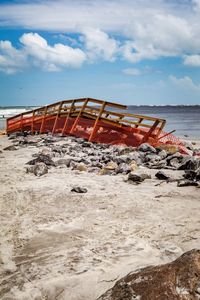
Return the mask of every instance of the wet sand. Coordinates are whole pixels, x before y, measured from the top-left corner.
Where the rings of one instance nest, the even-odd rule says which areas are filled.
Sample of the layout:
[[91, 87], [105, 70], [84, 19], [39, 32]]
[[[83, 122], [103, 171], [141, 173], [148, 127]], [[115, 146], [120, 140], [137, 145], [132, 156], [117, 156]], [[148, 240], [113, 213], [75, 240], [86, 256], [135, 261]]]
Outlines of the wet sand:
[[[41, 299], [94, 300], [114, 284], [116, 280], [132, 271], [142, 267], [171, 261], [187, 250], [200, 247], [200, 189], [196, 187], [177, 187], [176, 182], [166, 183], [157, 186], [158, 181], [154, 175], [156, 171], [140, 166], [139, 171], [152, 175], [152, 179], [148, 179], [139, 185], [134, 185], [124, 182], [125, 175], [110, 176], [106, 175], [102, 176], [58, 167], [49, 170], [48, 174], [39, 177], [25, 173], [25, 165], [38, 150], [36, 146], [29, 146], [13, 151], [1, 151], [0, 158], [1, 171], [0, 176], [1, 193], [0, 198], [0, 226], [1, 230], [0, 247], [0, 299], [37, 300]], [[71, 193], [71, 189], [75, 184], [87, 188], [88, 192], [84, 194]], [[5, 136], [0, 138], [0, 150], [12, 143]], [[165, 170], [170, 176], [176, 178], [182, 175], [183, 171]]]

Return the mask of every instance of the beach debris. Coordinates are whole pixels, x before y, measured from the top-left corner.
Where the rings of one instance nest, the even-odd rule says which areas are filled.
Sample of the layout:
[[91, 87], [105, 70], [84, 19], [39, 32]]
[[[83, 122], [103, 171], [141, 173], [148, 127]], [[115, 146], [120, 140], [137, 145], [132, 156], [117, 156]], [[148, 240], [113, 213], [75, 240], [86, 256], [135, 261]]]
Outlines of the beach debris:
[[7, 151], [11, 151], [18, 150], [18, 148], [16, 146], [12, 145], [6, 147], [2, 150]]
[[130, 300], [136, 299], [145, 300], [155, 299], [164, 300], [198, 300], [200, 293], [200, 250], [195, 250], [195, 249], [185, 253], [174, 261], [163, 265], [147, 267], [130, 273], [116, 282], [114, 286], [97, 299], [100, 300], [119, 300], [123, 299]]
[[82, 193], [87, 193], [87, 189], [79, 186], [74, 186], [71, 190], [71, 192]]
[[171, 178], [169, 176], [162, 171], [158, 171], [155, 175], [155, 177], [159, 179], [160, 180], [168, 180]]

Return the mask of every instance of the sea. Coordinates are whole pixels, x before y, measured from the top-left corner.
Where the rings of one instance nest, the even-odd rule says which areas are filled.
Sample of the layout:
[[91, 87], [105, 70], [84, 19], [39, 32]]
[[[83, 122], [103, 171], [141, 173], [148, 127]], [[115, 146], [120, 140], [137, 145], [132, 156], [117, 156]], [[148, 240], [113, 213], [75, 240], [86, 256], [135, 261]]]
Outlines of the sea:
[[[164, 119], [166, 119], [166, 125], [164, 129], [166, 132], [170, 132], [173, 130], [177, 130], [173, 134], [176, 136], [183, 138], [183, 137], [193, 139], [200, 139], [200, 105], [196, 105], [192, 106], [188, 105], [172, 106], [173, 105], [161, 106], [151, 106], [141, 105], [139, 106], [128, 106], [127, 112], [137, 114], [147, 115]], [[18, 114], [32, 109], [36, 107], [24, 106], [0, 106], [0, 131], [6, 127], [6, 118], [10, 117], [17, 114]]]

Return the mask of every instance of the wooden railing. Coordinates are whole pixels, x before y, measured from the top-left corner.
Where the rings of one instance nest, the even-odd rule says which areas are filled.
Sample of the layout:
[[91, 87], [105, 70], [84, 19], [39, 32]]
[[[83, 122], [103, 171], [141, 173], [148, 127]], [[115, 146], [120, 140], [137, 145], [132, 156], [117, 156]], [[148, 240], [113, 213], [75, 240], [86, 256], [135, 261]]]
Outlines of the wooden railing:
[[7, 119], [7, 134], [19, 130], [23, 131], [23, 125], [29, 125], [32, 133], [34, 133], [34, 123], [40, 121], [41, 123], [39, 133], [44, 133], [45, 121], [52, 118], [53, 125], [52, 128], [52, 134], [56, 133], [57, 123], [60, 117], [65, 119], [61, 134], [64, 134], [68, 125], [69, 118], [74, 118], [74, 122], [70, 132], [72, 135], [81, 117], [82, 118], [90, 119], [94, 120], [94, 124], [89, 140], [91, 141], [96, 133], [99, 121], [102, 121], [113, 126], [117, 127], [146, 128], [146, 140], [151, 136], [157, 138], [163, 129], [166, 122], [165, 120], [148, 116], [133, 114], [122, 112], [116, 110], [126, 110], [128, 106], [101, 100], [90, 98], [79, 98], [81, 99], [63, 100], [58, 102], [16, 115]]

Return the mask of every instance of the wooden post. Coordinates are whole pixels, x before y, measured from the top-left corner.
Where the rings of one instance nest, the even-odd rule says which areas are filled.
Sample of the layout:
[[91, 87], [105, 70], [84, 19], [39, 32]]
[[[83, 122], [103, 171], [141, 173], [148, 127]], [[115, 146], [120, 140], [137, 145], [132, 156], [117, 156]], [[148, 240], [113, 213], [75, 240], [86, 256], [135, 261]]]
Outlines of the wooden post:
[[64, 135], [65, 130], [66, 130], [69, 118], [73, 108], [74, 108], [74, 105], [75, 101], [73, 100], [71, 105], [67, 116], [62, 130], [62, 135]]
[[143, 118], [139, 118], [139, 120], [137, 124], [136, 123], [135, 128], [138, 128], [139, 124], [143, 121]]
[[149, 137], [150, 137], [152, 133], [156, 128], [159, 123], [159, 122], [158, 118], [154, 123], [150, 129], [147, 133], [142, 140], [142, 144], [143, 143], [147, 142]]
[[104, 102], [103, 101], [102, 106], [96, 119], [94, 124], [93, 129], [90, 135], [89, 140], [89, 141], [93, 141], [92, 140], [96, 133], [97, 129], [98, 122], [101, 116], [104, 111], [106, 104], [106, 102]]
[[56, 129], [57, 123], [60, 113], [62, 107], [63, 101], [61, 101], [59, 106], [57, 114], [55, 120], [54, 125], [52, 131], [52, 135], [53, 135]]
[[90, 99], [86, 98], [84, 104], [83, 104], [81, 109], [72, 127], [70, 131], [70, 134], [72, 134], [77, 125], [81, 115], [87, 105], [87, 104], [89, 100]]
[[34, 121], [35, 111], [33, 111], [32, 119], [31, 130], [32, 135], [34, 132]]
[[158, 130], [157, 135], [156, 133], [156, 138], [158, 138], [160, 134], [166, 123], [166, 121], [162, 121], [162, 123], [159, 129]]
[[23, 114], [21, 114], [20, 119], [20, 127], [22, 133], [23, 130]]
[[48, 107], [47, 105], [45, 108], [43, 117], [42, 122], [40, 128], [40, 134], [43, 132], [44, 124], [47, 111]]

